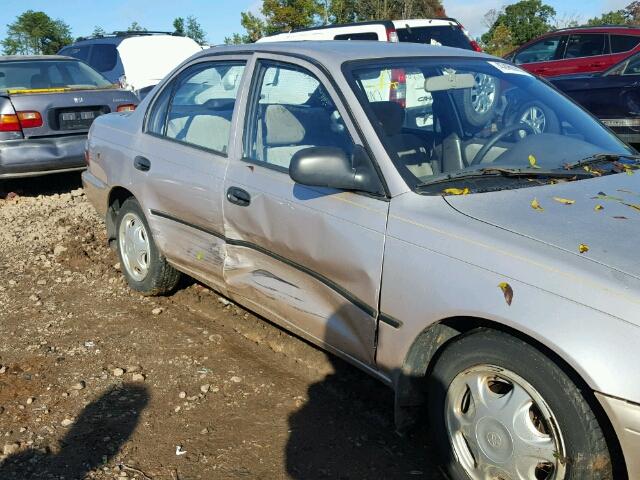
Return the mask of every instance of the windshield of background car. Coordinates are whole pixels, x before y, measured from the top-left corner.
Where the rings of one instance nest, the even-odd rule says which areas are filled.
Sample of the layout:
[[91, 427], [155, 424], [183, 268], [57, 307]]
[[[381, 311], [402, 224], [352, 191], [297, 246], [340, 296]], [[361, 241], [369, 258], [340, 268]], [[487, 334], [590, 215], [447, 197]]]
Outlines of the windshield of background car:
[[[474, 59], [458, 59], [449, 57], [346, 64], [345, 71], [388, 153], [403, 177], [412, 188], [489, 169], [524, 169], [540, 175], [550, 171], [549, 179], [567, 173], [567, 166], [601, 153], [624, 155], [635, 153], [588, 113], [551, 87], [514, 65], [496, 60]], [[500, 179], [501, 184], [492, 188], [515, 188], [521, 185], [507, 184], [506, 179]], [[579, 179], [587, 173], [581, 168]]]
[[396, 31], [400, 42], [406, 42], [448, 46], [465, 49], [473, 50], [469, 39], [464, 33], [461, 27], [457, 25], [442, 25], [440, 26], [434, 26], [397, 28]]
[[87, 65], [81, 62], [72, 60], [47, 60], [23, 61], [16, 61], [0, 62], [0, 90], [25, 90], [59, 88], [83, 89], [96, 88], [113, 88], [111, 82]]

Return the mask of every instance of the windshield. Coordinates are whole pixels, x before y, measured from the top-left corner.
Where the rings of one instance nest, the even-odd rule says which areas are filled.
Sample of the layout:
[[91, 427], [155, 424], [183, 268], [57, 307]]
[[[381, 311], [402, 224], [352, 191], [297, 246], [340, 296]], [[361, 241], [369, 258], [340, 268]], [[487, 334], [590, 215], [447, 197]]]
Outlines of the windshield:
[[462, 29], [459, 25], [442, 25], [438, 26], [411, 27], [397, 28], [396, 31], [400, 42], [408, 42], [435, 45], [442, 45], [471, 50], [472, 48], [469, 38], [465, 35]]
[[[496, 188], [515, 188], [529, 184], [521, 176], [504, 174], [524, 170], [534, 172], [537, 178], [549, 171], [549, 178], [567, 177], [567, 166], [599, 154], [607, 154], [628, 156], [635, 153], [589, 114], [551, 87], [512, 64], [484, 59], [420, 58], [387, 63], [377, 62], [345, 68], [382, 142], [401, 174], [412, 188], [446, 180], [490, 172], [504, 177]], [[483, 190], [484, 185], [469, 185], [470, 192]], [[581, 171], [574, 179], [584, 178], [585, 170]]]
[[17, 61], [0, 62], [0, 90], [30, 90], [64, 88], [78, 89], [97, 88], [113, 88], [111, 82], [87, 65], [79, 61], [69, 60], [21, 60]]

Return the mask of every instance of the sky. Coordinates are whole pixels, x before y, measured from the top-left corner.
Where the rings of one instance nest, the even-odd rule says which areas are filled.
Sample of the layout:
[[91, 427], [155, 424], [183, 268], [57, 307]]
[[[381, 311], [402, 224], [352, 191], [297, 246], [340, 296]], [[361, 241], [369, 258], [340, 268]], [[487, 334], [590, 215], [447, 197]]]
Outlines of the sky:
[[[212, 44], [222, 43], [225, 37], [242, 30], [240, 24], [240, 12], [246, 10], [259, 11], [260, 0], [0, 0], [0, 39], [6, 36], [6, 24], [13, 22], [18, 15], [29, 9], [43, 11], [53, 18], [64, 20], [71, 28], [74, 37], [91, 34], [95, 25], [103, 27], [106, 31], [123, 30], [134, 21], [151, 30], [171, 31], [173, 18], [180, 16], [184, 17], [195, 15], [207, 33], [207, 40]], [[486, 29], [482, 22], [484, 14], [490, 9], [514, 2], [507, 0], [443, 0], [447, 15], [458, 19], [474, 37], [481, 35]], [[585, 20], [603, 12], [622, 8], [632, 0], [544, 0], [555, 8], [559, 17], [570, 17]]]

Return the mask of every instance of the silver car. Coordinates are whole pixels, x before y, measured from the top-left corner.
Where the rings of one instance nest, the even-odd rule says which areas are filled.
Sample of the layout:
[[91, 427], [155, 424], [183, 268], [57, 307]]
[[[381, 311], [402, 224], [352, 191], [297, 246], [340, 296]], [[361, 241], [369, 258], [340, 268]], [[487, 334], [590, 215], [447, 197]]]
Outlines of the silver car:
[[[92, 124], [88, 144], [88, 170], [82, 175], [87, 194], [106, 222], [109, 240], [118, 251], [126, 280], [134, 290], [151, 296], [174, 290], [183, 271], [251, 310], [355, 364], [395, 389], [397, 426], [402, 430], [417, 422], [427, 422], [446, 469], [453, 479], [640, 479], [640, 262], [637, 247], [640, 230], [640, 164], [636, 153], [577, 105], [528, 73], [497, 58], [453, 48], [407, 44], [326, 41], [214, 48], [191, 57], [158, 85], [133, 113], [103, 115]], [[545, 124], [519, 114], [534, 106], [544, 113]]]

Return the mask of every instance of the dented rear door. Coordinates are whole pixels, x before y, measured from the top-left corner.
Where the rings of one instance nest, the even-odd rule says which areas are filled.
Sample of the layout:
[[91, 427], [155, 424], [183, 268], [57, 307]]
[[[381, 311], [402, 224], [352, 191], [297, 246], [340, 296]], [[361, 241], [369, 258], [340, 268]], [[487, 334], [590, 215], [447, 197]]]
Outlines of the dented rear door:
[[288, 163], [295, 150], [310, 146], [339, 146], [348, 149], [360, 141], [332, 86], [315, 66], [301, 62], [281, 63], [279, 56], [266, 55], [256, 63], [253, 75], [253, 91], [246, 96], [246, 121], [239, 125], [236, 151], [243, 151], [243, 157], [230, 158], [224, 188], [223, 210], [227, 252], [223, 274], [229, 294], [238, 301], [320, 345], [366, 365], [374, 363], [376, 324], [388, 203], [384, 200], [354, 193], [296, 184], [288, 175]]

